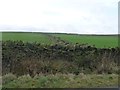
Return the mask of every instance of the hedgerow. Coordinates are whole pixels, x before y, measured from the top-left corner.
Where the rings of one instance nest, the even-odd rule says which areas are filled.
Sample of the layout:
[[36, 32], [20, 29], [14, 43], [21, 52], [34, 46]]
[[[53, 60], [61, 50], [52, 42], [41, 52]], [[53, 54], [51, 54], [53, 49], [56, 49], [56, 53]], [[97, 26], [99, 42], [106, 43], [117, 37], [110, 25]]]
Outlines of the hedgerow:
[[117, 48], [96, 48], [95, 46], [76, 44], [73, 45], [73, 44], [66, 43], [62, 44], [58, 43], [51, 45], [47, 45], [35, 42], [34, 43], [30, 43], [21, 41], [2, 41], [2, 61], [3, 75], [8, 73], [12, 73], [16, 75], [20, 75], [29, 74], [32, 76], [35, 76], [36, 74], [43, 73], [47, 74], [64, 73], [72, 73], [78, 75], [76, 74], [83, 73], [118, 73], [118, 60], [120, 52], [120, 48], [116, 47]]

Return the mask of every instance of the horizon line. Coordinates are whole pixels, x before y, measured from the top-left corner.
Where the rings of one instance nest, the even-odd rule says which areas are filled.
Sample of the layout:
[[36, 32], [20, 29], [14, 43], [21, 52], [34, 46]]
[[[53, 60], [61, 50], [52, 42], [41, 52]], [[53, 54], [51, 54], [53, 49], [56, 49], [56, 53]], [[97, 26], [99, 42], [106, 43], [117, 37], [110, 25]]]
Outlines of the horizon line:
[[55, 34], [72, 34], [85, 35], [120, 35], [119, 33], [104, 33], [106, 34], [102, 33], [78, 33], [64, 32], [48, 32], [34, 31], [0, 31], [2, 33], [44, 33], [48, 34], [46, 33], [50, 34], [48, 33]]

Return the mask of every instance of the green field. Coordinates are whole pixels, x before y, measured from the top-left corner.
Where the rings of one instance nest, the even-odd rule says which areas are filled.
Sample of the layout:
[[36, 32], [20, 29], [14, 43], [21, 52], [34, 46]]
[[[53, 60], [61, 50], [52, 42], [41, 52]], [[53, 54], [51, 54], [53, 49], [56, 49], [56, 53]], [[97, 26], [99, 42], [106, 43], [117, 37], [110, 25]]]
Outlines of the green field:
[[[98, 35], [79, 35], [75, 34], [77, 35], [65, 34], [50, 34], [49, 35], [57, 37], [60, 37], [60, 39], [71, 43], [73, 44], [77, 43], [81, 44], [85, 44], [94, 45], [99, 48], [105, 48], [103, 47], [107, 48], [118, 47], [118, 39], [117, 35], [109, 36], [111, 35], [106, 36], [108, 35], [100, 35], [102, 36]], [[3, 41], [8, 40], [21, 40], [27, 42], [38, 42], [46, 44], [51, 44], [55, 43], [55, 42], [54, 38], [50, 38], [48, 35], [48, 34], [43, 33], [11, 33], [9, 32], [5, 33], [6, 32], [2, 33], [2, 39]]]
[[47, 36], [41, 33], [21, 33], [17, 32], [19, 33], [15, 32], [13, 33], [7, 32], [9, 33], [2, 33], [2, 39], [3, 41], [8, 40], [13, 40], [14, 41], [21, 40], [25, 42], [41, 42], [39, 43], [49, 44], [54, 43], [47, 37], [45, 37]]
[[53, 34], [54, 36], [59, 37], [63, 40], [67, 41], [71, 43], [72, 43], [76, 44], [74, 43], [85, 44], [94, 45], [99, 48], [108, 47], [106, 48], [111, 47], [109, 48], [113, 47], [117, 47], [118, 45], [118, 36], [116, 35], [111, 36], [113, 35], [109, 36], [111, 35], [106, 36], [108, 35], [102, 35], [104, 36], [100, 35], [70, 35], [66, 34], [68, 35], [62, 34]]

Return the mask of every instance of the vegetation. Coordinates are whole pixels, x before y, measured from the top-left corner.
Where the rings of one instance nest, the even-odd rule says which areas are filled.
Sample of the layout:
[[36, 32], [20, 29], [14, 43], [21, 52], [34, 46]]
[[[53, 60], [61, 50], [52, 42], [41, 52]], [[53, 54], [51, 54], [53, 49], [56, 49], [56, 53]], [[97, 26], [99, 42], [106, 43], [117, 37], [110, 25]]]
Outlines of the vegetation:
[[[3, 87], [5, 88], [9, 87], [18, 88], [22, 87], [25, 88], [44, 88], [48, 87], [53, 88], [68, 88], [89, 87], [102, 87], [117, 86], [118, 75], [116, 74], [119, 74], [118, 69], [118, 64], [120, 56], [120, 48], [116, 46], [116, 44], [109, 44], [108, 47], [103, 49], [103, 45], [108, 45], [105, 43], [99, 43], [101, 46], [100, 48], [90, 44], [94, 43], [98, 45], [98, 40], [100, 42], [98, 39], [89, 42], [89, 44], [82, 44], [76, 41], [78, 40], [79, 41], [80, 40], [77, 35], [75, 36], [76, 40], [72, 39], [72, 35], [71, 34], [69, 39], [70, 40], [64, 39], [69, 37], [69, 35], [63, 36], [64, 37], [58, 36], [60, 35], [54, 36], [57, 34], [46, 34], [40, 33], [42, 34], [34, 33], [3, 33], [2, 50], [2, 65]], [[104, 42], [109, 39], [104, 39], [108, 37], [106, 36], [100, 39]], [[84, 40], [88, 40], [87, 36], [81, 36], [82, 41], [83, 37], [84, 37]], [[101, 36], [88, 36], [92, 38], [91, 39], [96, 37], [103, 37]], [[110, 42], [114, 43], [114, 40], [116, 37], [110, 41]], [[111, 48], [107, 48], [111, 45]], [[111, 38], [114, 36], [110, 36]]]
[[77, 75], [71, 74], [55, 74], [57, 75], [50, 74], [46, 76], [43, 74], [37, 75], [33, 78], [32, 78], [28, 75], [24, 75], [19, 77], [15, 77], [17, 76], [10, 74], [6, 74], [8, 75], [3, 76], [3, 88], [90, 88], [94, 87], [92, 88], [99, 87], [117, 87], [118, 83], [118, 75], [113, 74], [109, 75], [97, 75], [93, 74], [87, 75], [81, 74]]
[[75, 43], [84, 44], [88, 44], [93, 46], [94, 45], [98, 48], [111, 48], [118, 47], [118, 36], [116, 35], [80, 35], [74, 34], [76, 35], [68, 34], [58, 34], [42, 33], [36, 33], [20, 32], [4, 32], [3, 31], [2, 36], [3, 41], [10, 40], [17, 41], [21, 40], [25, 42], [37, 42], [47, 44], [54, 44], [59, 42], [62, 43], [60, 42], [64, 43], [62, 42], [66, 43], [65, 42], [72, 44], [77, 44]]
[[74, 34], [76, 35], [66, 34], [53, 34], [53, 36], [58, 37], [63, 40], [70, 42], [68, 43], [73, 43], [73, 44], [77, 43], [82, 44], [88, 44], [93, 46], [94, 45], [99, 48], [109, 48], [118, 47], [118, 36], [116, 35], [78, 35]]
[[39, 42], [45, 44], [49, 44], [54, 43], [47, 37], [45, 37], [47, 36], [41, 33], [35, 33], [21, 32], [13, 32], [15, 33], [11, 32], [5, 32], [3, 33], [2, 34], [2, 39], [3, 41], [10, 40], [17, 41], [21, 41], [19, 40], [26, 42]]
[[81, 45], [77, 44], [72, 46], [73, 45], [68, 44], [68, 45], [59, 44], [51, 45], [44, 45], [37, 43], [25, 43], [21, 41], [6, 41], [2, 43], [2, 53], [3, 59], [2, 57], [3, 74], [10, 73], [12, 73], [18, 75], [22, 75], [27, 74], [34, 75], [38, 73], [46, 73], [50, 74], [57, 73], [73, 73], [77, 75], [78, 74], [82, 72], [82, 73], [86, 73], [88, 74], [92, 72], [93, 73], [99, 74], [106, 73], [118, 73], [118, 67], [117, 65], [120, 52], [120, 48], [116, 48], [106, 49], [104, 48], [100, 49], [86, 45]]

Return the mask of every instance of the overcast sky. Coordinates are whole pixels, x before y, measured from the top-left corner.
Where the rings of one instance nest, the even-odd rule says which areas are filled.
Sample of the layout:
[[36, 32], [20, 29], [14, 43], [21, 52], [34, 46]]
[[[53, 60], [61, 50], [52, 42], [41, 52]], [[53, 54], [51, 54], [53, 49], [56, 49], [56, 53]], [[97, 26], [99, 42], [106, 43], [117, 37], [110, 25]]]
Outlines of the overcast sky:
[[0, 0], [0, 31], [31, 31], [50, 32], [76, 33], [85, 34], [114, 34], [118, 33], [118, 1], [120, 0]]

